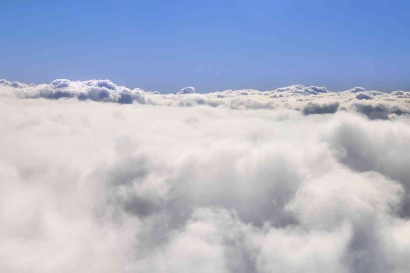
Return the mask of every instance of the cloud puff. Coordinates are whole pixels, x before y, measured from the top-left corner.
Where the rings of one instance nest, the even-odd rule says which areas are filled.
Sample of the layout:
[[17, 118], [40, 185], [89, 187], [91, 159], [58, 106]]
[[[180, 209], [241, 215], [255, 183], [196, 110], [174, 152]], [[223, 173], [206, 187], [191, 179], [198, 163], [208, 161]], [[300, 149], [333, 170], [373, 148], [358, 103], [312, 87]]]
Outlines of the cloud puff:
[[180, 95], [187, 94], [191, 94], [195, 93], [195, 88], [193, 87], [186, 87], [184, 88], [183, 88], [176, 94]]
[[369, 95], [371, 94], [362, 93], [358, 93], [355, 97], [356, 99], [361, 100], [369, 100], [373, 99], [373, 96]]
[[139, 89], [134, 89], [132, 90], [123, 86], [119, 86], [108, 80], [71, 81], [66, 79], [57, 79], [48, 84], [33, 85], [28, 85], [15, 82], [11, 83], [5, 80], [0, 80], [0, 87], [2, 96], [25, 98], [29, 99], [38, 98], [53, 99], [72, 98], [76, 98], [79, 100], [89, 100], [107, 102], [116, 102], [122, 104], [128, 104], [134, 101], [141, 103], [146, 103], [144, 96], [145, 92]]
[[322, 105], [310, 102], [304, 107], [303, 112], [305, 115], [316, 114], [331, 114], [336, 113], [339, 107], [339, 102], [335, 102], [330, 104], [324, 104]]
[[390, 119], [390, 115], [394, 114], [395, 115], [406, 115], [410, 114], [407, 109], [403, 109], [395, 105], [391, 106], [390, 106], [383, 104], [379, 104], [375, 105], [367, 104], [354, 103], [353, 105], [352, 103], [352, 108], [356, 110], [358, 112], [363, 114], [370, 119]]
[[[405, 92], [386, 94], [358, 89], [335, 93], [322, 88], [296, 86], [277, 91], [233, 90], [206, 94], [162, 95], [118, 86], [109, 81], [72, 82], [65, 80], [57, 80], [48, 85], [21, 85], [2, 81], [0, 104], [0, 220], [0, 272], [313, 272], [406, 272], [410, 270], [408, 259], [410, 252], [410, 173], [406, 167], [410, 164], [410, 129]], [[373, 100], [357, 100], [354, 96], [364, 92], [373, 95]], [[125, 93], [130, 95], [128, 103], [119, 101]]]

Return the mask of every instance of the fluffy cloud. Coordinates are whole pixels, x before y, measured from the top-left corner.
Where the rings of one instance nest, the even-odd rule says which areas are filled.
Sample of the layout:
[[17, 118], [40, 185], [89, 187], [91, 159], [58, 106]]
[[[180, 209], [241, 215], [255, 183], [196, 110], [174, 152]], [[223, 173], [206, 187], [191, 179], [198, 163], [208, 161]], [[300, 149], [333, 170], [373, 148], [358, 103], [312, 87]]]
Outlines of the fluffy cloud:
[[145, 91], [141, 89], [130, 89], [123, 86], [119, 86], [108, 80], [71, 81], [66, 79], [56, 79], [49, 84], [29, 85], [17, 82], [10, 82], [6, 80], [0, 80], [0, 97], [31, 99], [40, 98], [56, 100], [63, 99], [87, 100], [125, 104], [135, 103], [162, 106], [190, 107], [204, 105], [229, 108], [238, 110], [259, 109], [277, 109], [282, 108], [294, 110], [299, 110], [306, 115], [315, 114], [333, 114], [340, 110], [360, 113], [371, 119], [394, 119], [401, 116], [410, 114], [410, 92], [400, 91], [394, 91], [389, 94], [373, 90], [367, 90], [362, 87], [357, 87], [341, 92], [331, 92], [324, 87], [296, 85], [284, 87], [269, 91], [260, 91], [251, 89], [218, 91], [205, 94], [197, 94], [194, 87], [185, 87], [175, 94], [161, 94], [157, 91]]
[[139, 103], [146, 103], [144, 96], [144, 91], [140, 89], [134, 89], [132, 90], [123, 86], [119, 86], [108, 80], [71, 81], [66, 79], [56, 79], [49, 84], [29, 85], [16, 82], [10, 82], [6, 80], [0, 80], [0, 87], [2, 96], [33, 99], [34, 98], [56, 99], [71, 98], [76, 98], [79, 100], [89, 100], [107, 102], [116, 102], [122, 104], [129, 104], [135, 101]]
[[323, 104], [321, 105], [316, 103], [312, 103], [310, 102], [304, 107], [303, 112], [305, 115], [316, 114], [331, 114], [336, 113], [339, 107], [339, 102], [335, 102], [330, 104]]
[[195, 88], [193, 87], [184, 87], [186, 88], [182, 88], [177, 94], [181, 95], [186, 94], [191, 94], [195, 93]]
[[[24, 85], [2, 81], [0, 104], [0, 219], [0, 272], [337, 272], [408, 272], [410, 249], [410, 173], [407, 167], [410, 163], [410, 123], [405, 111], [408, 104], [405, 92], [385, 94], [359, 88], [339, 93], [330, 92], [324, 88], [298, 86], [263, 92], [252, 90], [226, 91], [207, 94], [162, 95], [118, 86], [109, 81], [72, 82], [58, 79], [49, 85]], [[374, 99], [363, 101], [355, 99], [356, 94], [370, 93]], [[130, 95], [128, 104], [120, 101], [124, 93]]]

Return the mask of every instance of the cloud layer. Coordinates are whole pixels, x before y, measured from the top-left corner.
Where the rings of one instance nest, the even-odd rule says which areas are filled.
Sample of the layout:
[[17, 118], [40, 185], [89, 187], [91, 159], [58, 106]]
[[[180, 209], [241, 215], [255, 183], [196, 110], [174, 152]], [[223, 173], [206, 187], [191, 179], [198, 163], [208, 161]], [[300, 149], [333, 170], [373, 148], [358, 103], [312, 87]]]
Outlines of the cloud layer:
[[42, 98], [55, 100], [62, 99], [74, 99], [82, 101], [88, 100], [124, 104], [136, 103], [163, 106], [189, 107], [201, 105], [206, 105], [214, 107], [222, 107], [240, 110], [254, 109], [276, 109], [283, 108], [302, 111], [305, 115], [330, 113], [341, 111], [359, 112], [371, 119], [390, 119], [410, 114], [410, 92], [402, 91], [394, 91], [390, 93], [384, 93], [373, 90], [369, 91], [362, 87], [357, 87], [341, 92], [331, 92], [324, 87], [296, 85], [279, 88], [269, 91], [261, 91], [249, 89], [243, 90], [231, 90], [219, 91], [203, 94], [195, 93], [195, 87], [185, 87], [175, 94], [161, 94], [157, 91], [145, 91], [139, 88], [133, 89], [117, 85], [108, 80], [71, 81], [66, 79], [56, 79], [49, 84], [29, 85], [17, 82], [10, 82], [6, 80], [0, 80], [0, 97], [6, 97], [26, 99]]
[[[109, 81], [72, 82], [58, 79], [49, 85], [27, 85], [2, 81], [0, 104], [0, 233], [0, 272], [344, 272], [408, 272], [410, 268], [410, 170], [410, 124], [406, 110], [409, 103], [408, 93], [400, 91], [387, 94], [357, 88], [339, 93], [328, 92], [325, 88], [296, 86], [263, 92], [252, 90], [228, 91], [203, 94], [181, 91], [181, 95], [171, 94], [165, 95], [117, 86]], [[357, 98], [357, 94], [365, 94], [373, 99]]]

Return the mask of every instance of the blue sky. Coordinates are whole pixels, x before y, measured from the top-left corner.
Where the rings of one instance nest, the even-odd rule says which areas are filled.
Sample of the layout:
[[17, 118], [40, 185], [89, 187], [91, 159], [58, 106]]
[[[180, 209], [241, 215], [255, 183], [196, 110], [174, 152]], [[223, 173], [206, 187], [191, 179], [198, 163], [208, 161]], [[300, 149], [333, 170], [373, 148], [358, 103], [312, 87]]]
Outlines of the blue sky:
[[0, 0], [0, 78], [30, 83], [47, 83], [57, 78], [67, 78], [71, 80], [110, 79], [117, 84], [164, 92], [174, 92], [185, 86], [196, 86], [197, 92], [249, 88], [268, 90], [287, 85], [296, 84], [327, 86], [331, 90], [337, 91], [357, 86], [386, 91], [401, 89], [410, 90], [410, 1], [359, 1], [327, 1], [321, 0], [299, 1], [216, 1], [166, 1], [162, 0], [142, 1], [46, 1]]

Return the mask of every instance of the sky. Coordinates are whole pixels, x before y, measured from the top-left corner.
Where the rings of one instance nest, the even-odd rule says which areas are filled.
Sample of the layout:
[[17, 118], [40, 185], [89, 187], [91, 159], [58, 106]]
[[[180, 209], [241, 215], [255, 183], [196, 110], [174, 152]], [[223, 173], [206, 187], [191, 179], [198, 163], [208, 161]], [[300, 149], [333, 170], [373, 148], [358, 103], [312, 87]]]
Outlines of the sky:
[[194, 86], [199, 93], [221, 90], [251, 88], [261, 90], [269, 90], [294, 84], [326, 86], [330, 90], [339, 91], [358, 86], [384, 91], [410, 90], [410, 28], [410, 1], [325, 1], [321, 0], [301, 1], [166, 1], [162, 0], [144, 1], [18, 1], [2, 0], [0, 4], [0, 78], [28, 83], [47, 83], [59, 78], [66, 78], [72, 80], [108, 79], [120, 85], [147, 90], [157, 90], [163, 93], [175, 92], [186, 86]]

